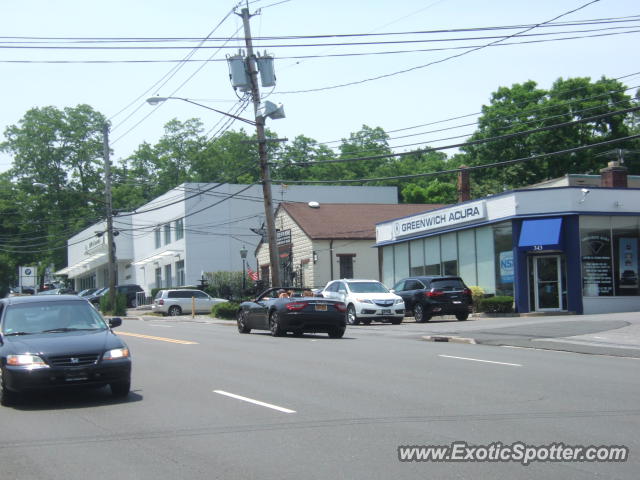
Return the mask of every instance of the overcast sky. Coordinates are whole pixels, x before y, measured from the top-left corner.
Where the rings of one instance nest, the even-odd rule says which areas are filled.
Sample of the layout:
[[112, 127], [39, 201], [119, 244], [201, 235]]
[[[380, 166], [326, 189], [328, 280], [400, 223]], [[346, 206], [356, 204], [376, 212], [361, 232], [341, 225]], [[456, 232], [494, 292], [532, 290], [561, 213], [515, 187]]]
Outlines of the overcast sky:
[[[533, 80], [546, 89], [559, 77], [619, 78], [639, 72], [640, 1], [633, 0], [539, 0], [396, 0], [338, 1], [286, 0], [262, 0], [250, 2], [250, 11], [262, 10], [250, 20], [253, 37], [382, 33], [507, 26], [521, 26], [511, 29], [436, 33], [417, 35], [392, 35], [284, 40], [256, 40], [255, 45], [261, 53], [265, 49], [276, 56], [277, 87], [261, 91], [271, 101], [284, 104], [286, 119], [268, 120], [267, 127], [291, 140], [301, 133], [320, 142], [337, 141], [365, 125], [403, 131], [391, 134], [390, 144], [404, 150], [408, 144], [439, 146], [461, 141], [440, 139], [473, 133], [472, 126], [430, 133], [426, 132], [472, 122], [474, 117], [447, 122], [440, 121], [478, 112], [498, 87]], [[151, 95], [186, 97], [224, 111], [235, 109], [239, 100], [230, 84], [225, 56], [235, 51], [220, 48], [222, 41], [206, 42], [208, 47], [193, 51], [198, 42], [150, 41], [144, 46], [180, 46], [189, 48], [132, 50], [121, 48], [141, 43], [93, 44], [120, 48], [80, 50], [67, 48], [89, 44], [41, 40], [40, 37], [140, 37], [237, 38], [225, 44], [236, 48], [244, 44], [241, 19], [231, 12], [238, 3], [231, 0], [112, 0], [106, 3], [81, 0], [0, 1], [0, 81], [1, 88], [0, 131], [18, 122], [29, 108], [52, 105], [61, 109], [86, 103], [112, 120], [113, 161], [127, 157], [143, 142], [155, 143], [163, 133], [163, 125], [171, 119], [201, 118], [210, 136], [219, 131], [221, 115], [181, 101], [169, 101], [156, 110], [143, 101]], [[572, 22], [619, 17], [639, 16], [632, 21], [602, 24], [528, 28], [560, 17], [556, 22]], [[122, 63], [126, 60], [180, 60], [190, 56], [196, 62]], [[379, 42], [375, 45], [309, 46], [320, 43]], [[620, 80], [629, 87], [640, 85], [640, 74]], [[0, 155], [0, 172], [10, 167], [11, 156]], [[62, 46], [66, 49], [6, 48], [10, 47]], [[383, 78], [338, 88], [328, 88], [379, 77]], [[373, 52], [378, 55], [342, 56], [337, 55]], [[253, 117], [251, 105], [240, 116]], [[237, 129], [251, 126], [236, 122], [230, 128]], [[8, 37], [39, 37], [27, 41]], [[495, 46], [470, 50], [496, 41]], [[38, 63], [44, 61], [60, 61], [80, 63]], [[168, 78], [167, 73], [178, 66], [182, 66]], [[282, 48], [285, 43], [305, 46]], [[569, 40], [557, 40], [568, 37], [589, 37]], [[402, 50], [408, 53], [380, 54]], [[408, 129], [433, 122], [441, 123]], [[417, 51], [437, 48], [450, 50]], [[315, 89], [320, 91], [287, 93]]]

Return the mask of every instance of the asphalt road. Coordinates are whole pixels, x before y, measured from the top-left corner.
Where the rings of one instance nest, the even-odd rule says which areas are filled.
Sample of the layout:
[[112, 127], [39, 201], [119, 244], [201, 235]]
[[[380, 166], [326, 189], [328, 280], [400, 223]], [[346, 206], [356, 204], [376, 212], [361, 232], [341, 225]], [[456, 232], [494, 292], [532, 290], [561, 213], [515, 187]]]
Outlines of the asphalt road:
[[[490, 330], [510, 327], [510, 323], [480, 322], [358, 326], [348, 328], [345, 338], [331, 341], [326, 335], [274, 338], [260, 332], [241, 336], [233, 326], [222, 322], [200, 323], [158, 318], [146, 321], [128, 320], [116, 330], [126, 339], [134, 354], [133, 391], [125, 401], [114, 401], [107, 390], [79, 391], [25, 397], [18, 406], [0, 409], [0, 479], [24, 479], [334, 479], [445, 478], [468, 479], [636, 479], [640, 470], [639, 359], [498, 346], [424, 342], [420, 334], [430, 331]], [[518, 441], [537, 446], [560, 442], [569, 445], [623, 445], [630, 448], [630, 459], [624, 463], [536, 463], [526, 466], [517, 463], [473, 462], [399, 462], [399, 445], [448, 445], [456, 440], [478, 445], [500, 442], [505, 445]]]

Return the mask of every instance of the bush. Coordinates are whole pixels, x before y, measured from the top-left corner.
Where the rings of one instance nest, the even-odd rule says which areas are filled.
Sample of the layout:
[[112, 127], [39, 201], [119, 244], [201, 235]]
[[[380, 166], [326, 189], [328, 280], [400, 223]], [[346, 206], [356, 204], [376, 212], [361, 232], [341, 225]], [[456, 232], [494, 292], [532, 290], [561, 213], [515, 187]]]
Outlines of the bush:
[[513, 312], [513, 303], [514, 299], [510, 296], [495, 296], [493, 297], [485, 298], [478, 300], [478, 310], [482, 312], [491, 313], [509, 313]]
[[478, 304], [480, 300], [484, 298], [485, 293], [483, 289], [481, 287], [477, 286], [470, 286], [469, 289], [471, 290], [472, 294], [473, 311], [475, 312], [479, 311], [478, 308]]
[[228, 319], [235, 320], [239, 308], [239, 304], [234, 302], [227, 302], [223, 303], [220, 303], [212, 307], [211, 316], [215, 318]]
[[110, 296], [108, 293], [100, 298], [100, 303], [99, 307], [101, 312], [106, 315], [119, 316], [126, 316], [127, 302], [126, 294], [121, 293], [116, 295], [115, 308], [112, 308], [110, 301]]

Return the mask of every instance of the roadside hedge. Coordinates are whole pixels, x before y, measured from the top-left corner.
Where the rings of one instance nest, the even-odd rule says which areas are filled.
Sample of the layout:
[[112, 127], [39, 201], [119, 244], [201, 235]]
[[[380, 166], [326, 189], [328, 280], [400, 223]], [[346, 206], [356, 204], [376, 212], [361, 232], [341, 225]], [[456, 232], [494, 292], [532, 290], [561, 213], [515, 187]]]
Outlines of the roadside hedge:
[[212, 307], [211, 316], [215, 318], [226, 319], [230, 319], [235, 320], [237, 312], [239, 308], [239, 304], [235, 302], [226, 302], [217, 304]]
[[109, 299], [109, 294], [103, 295], [100, 299], [99, 310], [104, 314], [114, 316], [125, 316], [127, 309], [127, 299], [125, 294], [121, 293], [116, 295], [115, 308], [112, 308]]
[[495, 296], [493, 297], [483, 298], [478, 301], [478, 311], [482, 312], [491, 313], [509, 313], [513, 312], [513, 304], [514, 298], [510, 296]]

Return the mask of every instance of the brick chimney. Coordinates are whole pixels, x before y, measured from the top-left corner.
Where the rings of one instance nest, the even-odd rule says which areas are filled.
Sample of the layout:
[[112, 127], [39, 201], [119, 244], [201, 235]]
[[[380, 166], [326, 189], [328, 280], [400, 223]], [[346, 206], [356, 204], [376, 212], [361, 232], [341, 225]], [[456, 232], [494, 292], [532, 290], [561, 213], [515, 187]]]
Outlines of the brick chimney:
[[628, 188], [628, 169], [620, 164], [617, 160], [609, 162], [607, 167], [600, 170], [601, 178], [600, 187], [616, 188]]
[[458, 203], [462, 203], [471, 199], [470, 191], [469, 172], [466, 165], [461, 165], [460, 168], [461, 169], [458, 173], [457, 186], [458, 199]]

